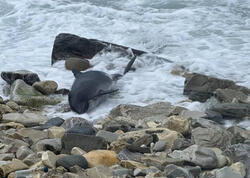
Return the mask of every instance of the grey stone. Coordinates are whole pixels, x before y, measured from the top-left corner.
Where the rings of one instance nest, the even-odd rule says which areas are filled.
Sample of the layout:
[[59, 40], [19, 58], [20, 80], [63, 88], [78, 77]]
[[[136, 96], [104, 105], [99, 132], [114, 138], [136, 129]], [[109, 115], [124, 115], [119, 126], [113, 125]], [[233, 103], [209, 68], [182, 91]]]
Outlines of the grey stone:
[[31, 166], [40, 161], [39, 160], [39, 159], [37, 155], [33, 153], [33, 154], [28, 155], [24, 160], [23, 158], [23, 161], [26, 165]]
[[87, 135], [95, 135], [96, 133], [95, 129], [90, 125], [86, 124], [75, 124], [74, 126], [66, 131], [66, 134], [72, 134]]
[[47, 122], [40, 126], [34, 128], [34, 129], [41, 130], [48, 129], [54, 126], [60, 126], [64, 123], [64, 119], [63, 119], [59, 117], [56, 117], [49, 119]]
[[0, 154], [0, 161], [11, 161], [14, 157], [15, 159], [15, 155], [12, 153], [2, 153], [4, 154]]
[[179, 177], [188, 178], [193, 178], [193, 176], [189, 174], [190, 173], [186, 170], [182, 168], [172, 164], [170, 165], [168, 165], [165, 167], [164, 174], [167, 178], [175, 178]]
[[164, 141], [159, 141], [157, 142], [156, 142], [153, 148], [153, 151], [156, 152], [164, 151], [166, 148], [166, 142]]
[[215, 178], [243, 178], [242, 176], [231, 168], [229, 167], [226, 167], [222, 168], [216, 171]]
[[247, 95], [245, 94], [241, 91], [234, 90], [232, 89], [216, 89], [215, 93], [215, 97], [221, 102], [226, 103], [231, 103], [235, 98], [238, 101], [243, 101], [247, 99]]
[[[92, 150], [101, 149], [102, 149], [106, 147], [106, 143], [104, 139], [103, 138], [90, 135], [82, 135], [74, 133], [65, 133], [62, 139], [62, 152], [65, 153], [69, 154], [71, 151], [73, 147], [78, 147], [88, 152]], [[78, 141], [81, 140], [80, 142]]]
[[133, 174], [135, 177], [138, 176], [146, 176], [146, 170], [144, 169], [136, 168], [133, 173]]
[[20, 79], [27, 83], [27, 84], [31, 85], [36, 82], [40, 80], [37, 74], [27, 70], [16, 70], [18, 71], [9, 72], [11, 71], [6, 72], [2, 72], [1, 75], [1, 76], [7, 83], [11, 85], [15, 80]]
[[62, 149], [62, 146], [61, 139], [58, 138], [54, 139], [46, 139], [38, 141], [36, 144], [32, 145], [31, 149], [37, 152], [40, 151], [44, 151], [49, 150], [55, 153], [56, 154], [60, 153]]
[[135, 125], [132, 123], [126, 121], [120, 120], [113, 120], [115, 119], [104, 122], [102, 126], [103, 126], [103, 130], [109, 131], [110, 132], [114, 132], [118, 130], [122, 130], [123, 132], [127, 132], [133, 130], [131, 129], [135, 128]]
[[243, 143], [247, 140], [250, 140], [250, 131], [247, 130], [243, 128], [237, 126], [233, 126], [227, 129], [227, 130], [233, 134], [233, 143], [235, 144], [239, 143]]
[[16, 155], [17, 159], [21, 160], [25, 159], [28, 155], [32, 154], [34, 152], [32, 150], [25, 146], [22, 146], [17, 150]]
[[86, 59], [79, 58], [73, 57], [68, 58], [65, 62], [65, 68], [68, 70], [74, 70], [72, 69], [79, 71], [83, 71], [91, 67], [91, 66], [88, 60]]
[[43, 140], [48, 138], [48, 131], [43, 131], [35, 130], [31, 128], [24, 128], [22, 129], [21, 129], [17, 132], [20, 134], [24, 137], [28, 138], [33, 142], [31, 143], [35, 143], [39, 141], [39, 140]]
[[87, 161], [83, 156], [79, 155], [70, 155], [60, 158], [56, 161], [56, 165], [57, 167], [62, 166], [68, 170], [70, 169], [70, 167], [77, 165], [84, 169], [88, 168], [88, 163]]
[[194, 144], [191, 139], [181, 138], [183, 137], [179, 138], [175, 140], [173, 145], [172, 150], [182, 150]]
[[2, 122], [15, 122], [23, 124], [25, 126], [36, 126], [41, 124], [42, 123], [47, 121], [48, 119], [47, 117], [39, 114], [33, 113], [22, 113], [24, 114], [18, 113], [8, 113], [3, 115]]
[[232, 139], [232, 135], [231, 133], [227, 131], [222, 129], [208, 128], [203, 128], [199, 127], [192, 130], [192, 139], [193, 139], [195, 144], [202, 146], [209, 147], [216, 147], [222, 149], [224, 149], [226, 146], [231, 145]]
[[101, 130], [97, 132], [96, 136], [98, 136], [104, 138], [105, 141], [109, 143], [110, 143], [118, 139], [119, 135], [120, 134], [113, 133], [108, 131], [102, 130]]
[[125, 168], [121, 168], [113, 170], [113, 176], [118, 177], [128, 176], [132, 175], [132, 170]]
[[62, 127], [66, 129], [66, 130], [70, 129], [76, 125], [81, 125], [79, 126], [83, 125], [81, 126], [87, 126], [87, 125], [92, 127], [93, 124], [86, 120], [86, 119], [79, 117], [73, 117], [66, 119], [62, 125], [60, 126]]
[[27, 84], [22, 80], [18, 79], [11, 85], [10, 99], [14, 101], [18, 104], [25, 105], [33, 107], [37, 107], [45, 105], [54, 105], [59, 103], [60, 101], [59, 99], [48, 97], [43, 95], [34, 88], [35, 87], [30, 86]]

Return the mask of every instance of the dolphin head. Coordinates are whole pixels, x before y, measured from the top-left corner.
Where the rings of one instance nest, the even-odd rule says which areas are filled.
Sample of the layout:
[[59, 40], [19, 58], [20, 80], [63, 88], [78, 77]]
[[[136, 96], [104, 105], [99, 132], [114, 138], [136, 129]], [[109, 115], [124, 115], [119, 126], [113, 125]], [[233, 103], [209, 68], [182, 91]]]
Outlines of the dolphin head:
[[72, 106], [73, 111], [74, 111], [79, 114], [83, 114], [83, 113], [87, 112], [88, 108], [89, 108], [89, 104], [88, 101], [83, 101], [85, 102], [82, 102], [78, 104], [73, 107]]

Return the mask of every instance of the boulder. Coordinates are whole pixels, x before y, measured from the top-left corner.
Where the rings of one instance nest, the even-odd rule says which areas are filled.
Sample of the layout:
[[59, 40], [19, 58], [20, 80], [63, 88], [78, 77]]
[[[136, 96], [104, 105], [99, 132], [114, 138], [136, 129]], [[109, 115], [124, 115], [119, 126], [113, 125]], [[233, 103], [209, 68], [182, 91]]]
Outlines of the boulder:
[[56, 162], [56, 167], [62, 166], [63, 167], [67, 169], [68, 170], [73, 166], [77, 165], [84, 169], [87, 169], [88, 167], [88, 163], [87, 161], [83, 156], [79, 155], [69, 155], [58, 159]]
[[225, 88], [227, 89], [216, 89], [216, 91], [214, 92], [216, 99], [218, 99], [220, 102], [225, 103], [230, 103], [234, 101], [234, 100], [239, 101], [245, 101], [247, 99], [247, 95], [241, 91], [239, 91], [231, 89]]
[[113, 165], [118, 164], [120, 160], [119, 160], [117, 155], [114, 151], [104, 150], [93, 150], [83, 155], [86, 159], [88, 163], [89, 167], [95, 167], [101, 165], [106, 166], [104, 167], [109, 167]]
[[56, 89], [57, 91], [58, 85], [55, 81], [47, 80], [46, 81], [42, 81], [36, 82], [32, 85], [35, 89], [45, 95], [49, 95], [55, 93]]
[[217, 89], [226, 89], [226, 88], [230, 89], [234, 89], [238, 91], [242, 91], [243, 93], [248, 94], [250, 93], [249, 89], [246, 88], [241, 86], [236, 85], [233, 81], [230, 80], [220, 79], [214, 77], [208, 76], [201, 74], [194, 73], [186, 76], [185, 84], [184, 85], [184, 90], [183, 94], [188, 96], [190, 100], [204, 102], [213, 95], [213, 94], [216, 90]]
[[57, 99], [48, 97], [43, 95], [33, 87], [28, 85], [22, 80], [18, 79], [11, 85], [11, 88], [10, 99], [16, 102], [17, 104], [30, 106], [33, 107], [38, 107], [44, 105], [54, 105], [59, 103], [60, 101]]
[[20, 170], [28, 169], [28, 166], [21, 161], [17, 159], [13, 159], [12, 161], [5, 164], [0, 165], [0, 177], [7, 177], [8, 174], [12, 172], [14, 172]]
[[88, 60], [86, 59], [74, 57], [72, 57], [68, 58], [65, 62], [65, 68], [68, 70], [74, 70], [72, 69], [79, 71], [83, 71], [91, 67], [91, 66]]
[[[58, 61], [62, 60], [66, 60], [71, 57], [76, 57], [82, 59], [89, 59], [93, 58], [96, 54], [105, 48], [112, 46], [124, 52], [125, 52], [130, 48], [106, 42], [93, 39], [88, 39], [84, 38], [71, 34], [66, 33], [62, 33], [58, 35], [57, 35], [55, 40], [54, 43], [52, 54], [52, 61], [51, 63], [53, 64]], [[135, 55], [139, 56], [140, 55], [145, 53], [146, 52], [134, 49], [131, 49]]]
[[[64, 153], [69, 154], [71, 151], [73, 147], [78, 147], [88, 152], [93, 150], [106, 148], [107, 144], [103, 138], [94, 136], [92, 135], [83, 135], [75, 133], [65, 133], [63, 137], [62, 138], [62, 153]], [[81, 140], [80, 142], [78, 141]]]
[[24, 114], [18, 113], [8, 113], [3, 115], [2, 122], [6, 122], [5, 123], [9, 122], [13, 122], [20, 123], [27, 127], [40, 125], [42, 123], [47, 121], [48, 119], [47, 117], [39, 114], [33, 113], [22, 113]]
[[209, 128], [203, 128], [199, 127], [192, 130], [192, 138], [195, 144], [202, 146], [209, 147], [216, 147], [221, 149], [225, 149], [227, 147], [225, 146], [231, 145], [232, 139], [233, 137], [231, 133], [223, 129]]
[[[192, 163], [191, 164], [191, 165], [194, 164], [204, 169], [213, 169], [223, 165], [219, 165], [219, 161], [217, 156], [215, 152], [211, 149], [209, 148], [196, 145], [193, 145], [189, 147], [182, 151], [176, 150], [169, 154], [167, 155], [170, 156], [172, 158], [181, 160]], [[221, 157], [220, 159], [222, 159]]]
[[36, 82], [40, 80], [37, 74], [27, 70], [16, 70], [18, 71], [10, 72], [11, 71], [6, 72], [2, 72], [1, 75], [2, 79], [6, 81], [7, 83], [11, 85], [13, 84], [15, 80], [20, 79], [22, 80], [29, 85], [31, 85]]

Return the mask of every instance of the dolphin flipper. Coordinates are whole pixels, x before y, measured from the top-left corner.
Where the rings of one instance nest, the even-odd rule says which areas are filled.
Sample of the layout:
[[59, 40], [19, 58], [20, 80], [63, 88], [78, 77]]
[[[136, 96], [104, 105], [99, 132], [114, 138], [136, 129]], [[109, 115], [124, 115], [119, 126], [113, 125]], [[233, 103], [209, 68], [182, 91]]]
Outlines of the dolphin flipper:
[[134, 63], [137, 56], [135, 55], [134, 54], [131, 60], [130, 60], [125, 69], [123, 75], [124, 75], [129, 71], [130, 71], [133, 64]]
[[83, 74], [79, 71], [74, 69], [72, 69], [72, 73], [73, 73], [75, 78], [76, 78], [80, 75]]

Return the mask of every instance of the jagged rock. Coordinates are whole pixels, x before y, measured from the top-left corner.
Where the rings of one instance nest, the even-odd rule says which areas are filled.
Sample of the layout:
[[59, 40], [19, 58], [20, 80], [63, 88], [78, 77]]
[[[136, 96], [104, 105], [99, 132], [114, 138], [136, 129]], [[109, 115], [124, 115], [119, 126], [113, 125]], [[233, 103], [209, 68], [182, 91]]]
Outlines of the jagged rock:
[[43, 95], [33, 87], [28, 85], [22, 80], [18, 79], [11, 85], [11, 88], [10, 99], [14, 101], [18, 104], [25, 105], [33, 107], [36, 107], [44, 105], [54, 105], [59, 103], [60, 101], [57, 99], [48, 97]]
[[17, 159], [12, 160], [11, 162], [4, 164], [0, 165], [0, 177], [6, 177], [9, 173], [14, 172], [20, 170], [28, 169], [28, 166], [21, 161]]
[[56, 155], [52, 152], [50, 151], [45, 151], [47, 152], [43, 152], [42, 155], [42, 161], [44, 165], [49, 167], [50, 168], [55, 168], [57, 159], [58, 159]]
[[98, 136], [104, 138], [105, 141], [109, 143], [110, 143], [117, 140], [119, 136], [119, 134], [113, 133], [108, 131], [102, 130], [101, 130], [97, 132], [96, 136]]
[[246, 172], [247, 176], [245, 177], [249, 178], [250, 176], [250, 145], [244, 144], [236, 144], [234, 145], [228, 146], [226, 150], [224, 150], [223, 155], [225, 155], [229, 157], [234, 163], [237, 162], [242, 162], [246, 167]]
[[231, 89], [216, 89], [215, 93], [215, 97], [221, 102], [226, 103], [230, 103], [234, 100], [236, 99], [238, 101], [243, 101], [247, 99], [247, 95], [245, 94], [241, 91], [239, 91]]
[[[82, 59], [90, 59], [96, 55], [99, 52], [105, 48], [110, 47], [114, 48], [122, 52], [127, 54], [126, 50], [130, 48], [128, 47], [127, 47], [102, 41], [97, 40], [93, 39], [88, 39], [77, 36], [72, 34], [62, 33], [58, 35], [57, 35], [55, 40], [54, 43], [52, 54], [52, 60], [51, 64], [53, 64], [58, 61], [62, 60], [66, 60], [70, 58], [71, 57], [76, 57]], [[132, 49], [133, 53], [138, 56], [145, 53], [144, 51], [136, 50], [137, 49]]]
[[118, 156], [117, 155], [114, 151], [104, 150], [93, 150], [95, 151], [91, 151], [83, 155], [86, 159], [88, 163], [89, 167], [95, 167], [101, 165], [106, 166], [104, 167], [109, 167], [115, 164], [118, 164], [119, 162]]
[[193, 176], [185, 169], [172, 164], [168, 165], [167, 165], [164, 170], [164, 175], [169, 178], [183, 177], [184, 178], [193, 178]]
[[182, 134], [183, 135], [187, 135], [191, 133], [191, 122], [187, 119], [185, 119], [179, 116], [171, 116], [164, 125], [165, 126], [169, 129], [172, 130], [174, 130]]
[[219, 148], [224, 149], [226, 146], [231, 145], [232, 139], [232, 134], [226, 130], [213, 128], [203, 128], [199, 127], [192, 130], [192, 139], [193, 139], [195, 144], [202, 146], [209, 147], [215, 147]]
[[56, 165], [57, 167], [62, 166], [68, 170], [70, 169], [70, 167], [77, 165], [84, 169], [88, 168], [88, 163], [87, 161], [83, 156], [79, 155], [67, 155], [69, 156], [65, 156], [61, 158], [60, 158], [56, 161]]
[[92, 123], [91, 123], [87, 120], [83, 118], [79, 117], [73, 117], [66, 119], [62, 125], [60, 126], [66, 129], [67, 130], [68, 130], [75, 126], [76, 125], [85, 126], [89, 125], [88, 126], [92, 127]]
[[16, 154], [16, 158], [20, 160], [26, 159], [25, 158], [29, 155], [33, 153], [33, 151], [32, 150], [25, 146], [21, 146], [17, 151]]
[[237, 86], [234, 82], [230, 80], [220, 79], [217, 78], [204, 75], [195, 73], [194, 73], [186, 76], [186, 78], [184, 86], [184, 95], [188, 95], [189, 99], [196, 101], [204, 102], [213, 95], [213, 92], [217, 89], [224, 89], [228, 88], [229, 89], [233, 89], [244, 92], [246, 94], [250, 94], [249, 89], [246, 88], [241, 86]]
[[48, 129], [48, 136], [50, 139], [57, 138], [62, 138], [65, 133], [65, 129], [62, 127], [58, 127], [54, 126]]
[[[94, 136], [92, 135], [83, 135], [75, 133], [65, 133], [63, 137], [62, 138], [62, 153], [70, 153], [73, 147], [78, 147], [88, 152], [89, 151], [98, 149], [102, 149], [106, 147], [107, 145], [107, 144], [103, 138]], [[81, 142], [78, 141], [81, 140]]]
[[54, 126], [60, 126], [64, 123], [64, 119], [63, 119], [59, 117], [55, 117], [50, 119], [48, 121], [42, 125], [38, 127], [35, 127], [35, 129], [40, 130], [48, 129]]
[[250, 140], [250, 131], [247, 130], [243, 128], [237, 126], [233, 126], [227, 129], [227, 130], [233, 134], [233, 143], [235, 144], [240, 143], [244, 143], [244, 141], [249, 140]]
[[36, 82], [32, 85], [35, 89], [45, 95], [49, 95], [55, 93], [56, 89], [57, 91], [58, 85], [55, 81], [47, 80], [46, 81], [42, 81]]
[[61, 139], [55, 138], [57, 139], [46, 139], [38, 141], [36, 144], [32, 145], [31, 149], [37, 152], [40, 151], [44, 151], [49, 150], [55, 153], [56, 154], [60, 153], [62, 149], [62, 146]]
[[[206, 147], [202, 147], [197, 145], [193, 145], [189, 147], [182, 151], [176, 150], [168, 155], [172, 158], [179, 159], [184, 161], [189, 162], [198, 166], [199, 166], [204, 169], [212, 169], [222, 165], [219, 165], [219, 161], [217, 156], [215, 152], [211, 149]], [[222, 159], [221, 157], [220, 159]]]
[[250, 116], [250, 104], [248, 103], [219, 103], [221, 104], [217, 104], [210, 108], [210, 110], [220, 113], [223, 117], [225, 119], [242, 119], [247, 116]]
[[27, 137], [32, 140], [32, 143], [35, 143], [39, 141], [39, 140], [43, 140], [48, 138], [48, 131], [43, 131], [35, 130], [31, 128], [24, 128], [22, 129], [21, 129], [17, 132], [20, 134], [24, 137]]
[[39, 125], [44, 122], [48, 120], [49, 119], [45, 116], [39, 114], [33, 113], [22, 113], [24, 114], [18, 113], [8, 113], [3, 115], [2, 122], [14, 122], [23, 124], [25, 126], [35, 126]]
[[1, 75], [2, 79], [5, 80], [8, 84], [12, 85], [13, 84], [15, 80], [20, 79], [24, 81], [26, 83], [30, 85], [31, 85], [36, 82], [40, 80], [37, 74], [27, 70], [16, 70], [18, 71], [10, 72], [2, 72]]
[[83, 71], [91, 67], [91, 66], [88, 60], [87, 59], [72, 57], [68, 58], [65, 62], [65, 68], [68, 70], [74, 70], [72, 69], [79, 71]]

